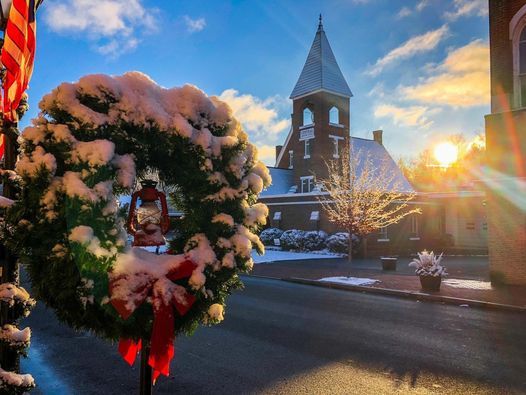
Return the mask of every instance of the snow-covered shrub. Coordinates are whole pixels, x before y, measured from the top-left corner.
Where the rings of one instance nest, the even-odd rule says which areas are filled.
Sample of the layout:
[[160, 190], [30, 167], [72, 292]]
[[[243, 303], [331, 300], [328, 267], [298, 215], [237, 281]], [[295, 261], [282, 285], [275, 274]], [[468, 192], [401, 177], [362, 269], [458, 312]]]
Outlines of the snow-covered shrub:
[[441, 265], [441, 262], [443, 255], [437, 256], [432, 252], [424, 251], [418, 254], [418, 258], [413, 259], [413, 261], [408, 266], [416, 268], [415, 273], [420, 276], [427, 276], [440, 277], [447, 276], [446, 268]]
[[327, 232], [321, 231], [308, 231], [304, 233], [304, 235], [301, 244], [302, 249], [309, 251], [317, 251], [326, 248], [326, 240], [328, 236]]
[[283, 230], [276, 228], [269, 228], [262, 231], [259, 236], [264, 245], [274, 245], [274, 241], [275, 239], [279, 239], [283, 233]]
[[[345, 232], [339, 232], [329, 236], [326, 241], [327, 248], [332, 252], [339, 253], [348, 253], [349, 233]], [[352, 235], [353, 254], [358, 248], [360, 240], [357, 235]]]
[[294, 229], [288, 230], [283, 233], [280, 238], [280, 243], [281, 247], [285, 250], [296, 249], [294, 250], [301, 249], [302, 245], [302, 241], [304, 237], [305, 232], [301, 230]]

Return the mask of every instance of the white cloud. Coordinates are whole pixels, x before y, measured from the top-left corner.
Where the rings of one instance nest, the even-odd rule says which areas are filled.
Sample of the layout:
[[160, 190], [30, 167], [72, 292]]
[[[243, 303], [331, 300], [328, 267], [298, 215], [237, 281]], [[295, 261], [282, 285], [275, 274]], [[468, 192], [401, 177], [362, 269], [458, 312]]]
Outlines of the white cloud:
[[44, 21], [51, 30], [61, 33], [76, 33], [85, 37], [94, 42], [97, 50], [104, 54], [116, 55], [134, 49], [140, 40], [136, 37], [139, 32], [148, 32], [155, 31], [156, 27], [155, 10], [145, 8], [142, 4], [142, 0], [71, 0], [59, 1], [55, 0], [50, 2], [45, 8]]
[[391, 118], [394, 124], [398, 126], [404, 126], [417, 127], [425, 129], [432, 125], [433, 121], [428, 117], [436, 114], [441, 111], [438, 109], [431, 109], [426, 106], [408, 106], [404, 107], [391, 104], [381, 104], [375, 107], [374, 114], [375, 118]]
[[418, 12], [422, 11], [423, 9], [429, 5], [430, 1], [431, 0], [421, 0], [415, 7]]
[[398, 47], [392, 50], [385, 56], [377, 60], [375, 64], [367, 72], [367, 74], [375, 76], [382, 72], [385, 67], [391, 64], [411, 57], [417, 54], [432, 51], [443, 40], [449, 35], [449, 29], [447, 25], [444, 25], [438, 29], [437, 29], [418, 36], [413, 37]]
[[399, 89], [405, 99], [417, 101], [422, 103], [455, 107], [467, 107], [487, 105], [490, 97], [489, 72], [489, 44], [478, 39], [465, 46], [450, 51], [444, 61], [434, 69], [435, 74], [426, 78], [420, 83], [413, 86], [406, 86]]
[[406, 6], [405, 6], [398, 12], [397, 16], [399, 19], [410, 16], [416, 12], [420, 12], [429, 5], [430, 0], [420, 0], [416, 5], [414, 10]]
[[452, 21], [457, 19], [461, 17], [466, 17], [475, 15], [478, 16], [484, 16], [488, 15], [488, 0], [453, 0], [453, 4], [454, 10], [451, 12], [446, 12], [444, 15], [447, 19]]
[[412, 14], [412, 10], [411, 9], [407, 7], [404, 7], [398, 12], [397, 17], [399, 18], [403, 18], [411, 15]]
[[239, 120], [248, 134], [251, 142], [257, 146], [259, 154], [261, 160], [268, 164], [274, 164], [275, 154], [275, 150], [274, 145], [281, 143], [285, 140], [286, 134], [290, 126], [290, 120], [279, 115], [280, 108], [288, 108], [289, 104], [287, 100], [279, 96], [274, 96], [263, 100], [250, 94], [242, 94], [238, 91], [234, 89], [227, 89], [221, 93], [218, 97], [229, 104], [233, 111], [234, 116]]
[[205, 18], [192, 19], [190, 16], [186, 15], [184, 16], [184, 20], [186, 27], [186, 28], [189, 33], [193, 33], [203, 31], [206, 26], [206, 22]]

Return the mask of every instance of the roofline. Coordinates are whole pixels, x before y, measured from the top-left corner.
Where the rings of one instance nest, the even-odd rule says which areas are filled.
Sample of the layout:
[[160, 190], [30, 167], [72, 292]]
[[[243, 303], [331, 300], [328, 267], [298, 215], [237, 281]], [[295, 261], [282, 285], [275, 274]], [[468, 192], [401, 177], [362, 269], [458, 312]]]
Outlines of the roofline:
[[278, 166], [282, 158], [286, 148], [290, 140], [293, 133], [293, 128], [292, 124], [291, 124], [289, 132], [285, 141], [276, 159], [275, 166], [276, 168], [280, 168]]
[[290, 95], [288, 99], [294, 100], [308, 96], [317, 93], [321, 92], [325, 92], [329, 93], [346, 98], [350, 98], [353, 97], [353, 94], [348, 95], [333, 91], [328, 89], [322, 88], [315, 90], [307, 93], [295, 96]]
[[485, 197], [486, 193], [483, 191], [473, 190], [468, 191], [460, 191], [438, 192], [417, 192], [417, 195], [420, 196], [437, 199], [446, 198], [462, 198], [481, 197]]

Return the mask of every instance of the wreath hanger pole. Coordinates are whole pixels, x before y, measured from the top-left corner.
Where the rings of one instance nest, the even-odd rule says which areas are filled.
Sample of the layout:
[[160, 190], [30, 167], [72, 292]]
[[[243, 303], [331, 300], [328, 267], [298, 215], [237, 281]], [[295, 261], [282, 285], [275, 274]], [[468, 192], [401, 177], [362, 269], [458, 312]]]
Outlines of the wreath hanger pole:
[[141, 361], [140, 368], [140, 395], [152, 395], [152, 368], [148, 363], [150, 352], [150, 347], [148, 339], [142, 339]]

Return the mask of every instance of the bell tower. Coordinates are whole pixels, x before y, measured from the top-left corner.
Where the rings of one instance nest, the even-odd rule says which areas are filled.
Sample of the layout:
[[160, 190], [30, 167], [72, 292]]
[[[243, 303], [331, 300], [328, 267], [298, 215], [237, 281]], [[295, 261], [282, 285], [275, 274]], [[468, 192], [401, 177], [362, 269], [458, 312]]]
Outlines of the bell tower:
[[280, 150], [276, 163], [276, 167], [293, 169], [296, 192], [305, 193], [316, 191], [316, 179], [327, 177], [326, 162], [340, 159], [340, 154], [343, 147], [349, 144], [350, 124], [350, 100], [352, 93], [337, 63], [324, 30], [320, 14], [318, 27], [306, 61], [298, 80], [290, 96], [293, 102], [292, 126], [284, 146]]

